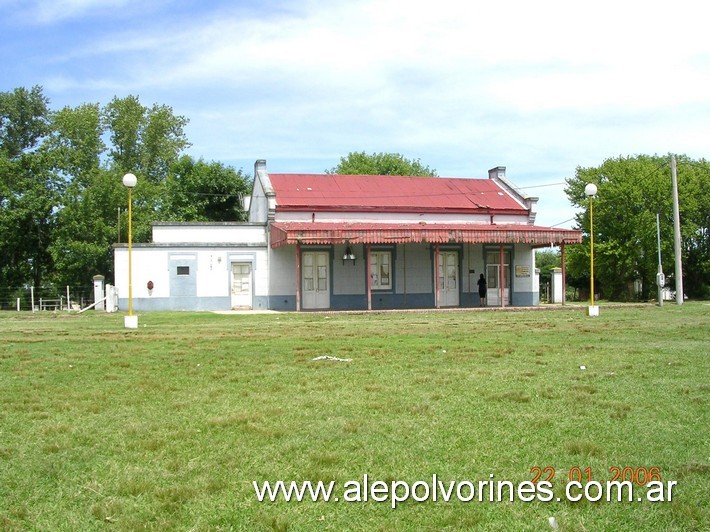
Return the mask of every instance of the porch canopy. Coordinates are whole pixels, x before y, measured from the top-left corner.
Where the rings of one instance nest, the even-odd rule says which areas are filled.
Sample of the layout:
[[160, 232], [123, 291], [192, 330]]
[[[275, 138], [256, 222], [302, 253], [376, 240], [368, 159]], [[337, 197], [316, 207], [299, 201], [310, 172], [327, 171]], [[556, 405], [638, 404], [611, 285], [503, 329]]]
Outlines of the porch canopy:
[[535, 247], [555, 245], [578, 244], [582, 242], [582, 231], [518, 224], [474, 224], [420, 223], [416, 224], [398, 223], [301, 222], [272, 222], [271, 227], [271, 247], [276, 248], [286, 245], [305, 244], [336, 244], [353, 243], [376, 244], [422, 243], [529, 244]]

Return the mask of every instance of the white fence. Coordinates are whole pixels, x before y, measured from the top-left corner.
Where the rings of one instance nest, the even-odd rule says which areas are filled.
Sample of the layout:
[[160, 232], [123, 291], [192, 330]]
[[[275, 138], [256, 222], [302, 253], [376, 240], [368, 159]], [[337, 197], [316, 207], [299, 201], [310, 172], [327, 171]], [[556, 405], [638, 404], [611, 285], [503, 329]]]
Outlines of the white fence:
[[77, 310], [91, 304], [94, 300], [93, 289], [87, 286], [75, 287], [66, 286], [61, 291], [55, 288], [13, 287], [0, 287], [0, 310], [7, 311], [29, 311], [36, 312]]

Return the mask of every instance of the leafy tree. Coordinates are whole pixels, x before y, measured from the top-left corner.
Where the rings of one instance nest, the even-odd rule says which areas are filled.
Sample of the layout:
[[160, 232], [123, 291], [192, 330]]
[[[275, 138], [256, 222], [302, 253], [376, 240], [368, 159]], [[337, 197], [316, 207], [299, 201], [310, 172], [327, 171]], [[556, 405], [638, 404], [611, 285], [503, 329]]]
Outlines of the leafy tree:
[[[164, 200], [165, 188], [164, 183], [170, 166], [178, 157], [180, 151], [188, 144], [182, 129], [188, 120], [173, 116], [170, 107], [155, 105], [151, 108], [144, 107], [136, 96], [115, 98], [101, 110], [97, 104], [84, 104], [74, 109], [66, 107], [53, 115], [53, 132], [46, 144], [46, 149], [51, 153], [58, 172], [67, 175], [68, 184], [57, 214], [57, 226], [50, 250], [56, 266], [52, 279], [61, 284], [80, 285], [97, 273], [110, 276], [113, 270], [112, 244], [121, 239], [125, 242], [127, 193], [122, 184], [122, 175], [129, 171], [138, 174], [139, 180], [133, 196], [133, 241], [140, 242], [149, 240], [156, 210]], [[101, 166], [101, 156], [108, 149], [102, 140], [105, 132], [109, 133], [108, 159]], [[124, 234], [117, 235], [119, 215]]]
[[183, 150], [190, 146], [184, 131], [188, 121], [185, 117], [175, 115], [169, 106], [155, 104], [150, 108], [143, 106], [135, 95], [122, 98], [115, 97], [103, 110], [103, 126], [110, 133], [111, 147], [109, 151], [111, 166], [124, 173], [131, 172], [153, 183], [159, 183], [167, 176], [170, 166], [176, 161]]
[[42, 148], [51, 155], [51, 159], [56, 171], [77, 186], [86, 186], [87, 182], [100, 166], [100, 158], [107, 148], [102, 138], [103, 131], [99, 104], [83, 104], [75, 108], [66, 107], [51, 114], [51, 131]]
[[326, 172], [330, 174], [353, 175], [388, 175], [411, 176], [436, 176], [436, 170], [432, 169], [427, 166], [422, 165], [419, 159], [414, 160], [410, 160], [399, 154], [395, 153], [375, 153], [369, 155], [364, 152], [350, 152], [347, 157], [341, 157], [339, 164]]
[[[57, 226], [50, 249], [56, 269], [52, 278], [59, 286], [69, 285], [78, 286], [85, 284], [93, 275], [102, 274], [110, 277], [113, 272], [113, 259], [112, 246], [120, 237], [117, 233], [119, 212], [123, 211], [121, 225], [125, 234], [126, 220], [127, 192], [122, 183], [122, 175], [116, 172], [97, 168], [93, 173], [84, 176], [83, 180], [72, 181], [67, 188], [62, 207], [57, 216]], [[138, 236], [145, 238], [146, 228], [138, 224]]]
[[561, 267], [561, 253], [557, 250], [543, 249], [545, 250], [537, 250], [535, 256], [536, 266], [540, 271], [540, 283], [547, 283], [551, 282], [552, 273], [552, 269]]
[[207, 163], [201, 159], [196, 162], [191, 156], [183, 156], [172, 166], [172, 170], [165, 184], [166, 188], [164, 203], [161, 208], [160, 215], [165, 220], [198, 221], [245, 221], [246, 215], [242, 207], [242, 198], [249, 193], [250, 185], [248, 176], [243, 175], [241, 170], [237, 171], [218, 162]]
[[183, 150], [190, 146], [184, 131], [188, 121], [185, 117], [174, 115], [171, 107], [155, 104], [149, 108], [142, 105], [136, 95], [123, 98], [115, 97], [103, 110], [103, 126], [109, 134], [111, 142], [109, 153], [108, 169], [120, 184], [122, 175], [128, 172], [134, 173], [138, 178], [138, 183], [133, 193], [133, 242], [148, 242], [151, 235], [151, 223], [156, 220], [156, 215], [170, 199], [166, 197], [166, 181], [172, 165], [177, 162]]
[[51, 259], [48, 249], [54, 224], [54, 215], [63, 183], [51, 173], [51, 159], [46, 152], [41, 150], [42, 141], [50, 131], [50, 114], [47, 100], [44, 96], [41, 87], [35, 86], [30, 90], [18, 88], [11, 92], [0, 93], [0, 286], [16, 287], [28, 284], [39, 286], [44, 274], [51, 269]]
[[101, 112], [98, 104], [84, 104], [74, 108], [66, 107], [52, 115], [52, 131], [42, 148], [51, 154], [56, 172], [65, 176], [67, 183], [56, 216], [56, 225], [49, 249], [54, 265], [54, 270], [49, 278], [57, 285], [82, 285], [96, 273], [106, 273], [111, 271], [109, 256], [111, 237], [115, 237], [115, 221], [107, 228], [107, 211], [113, 206], [109, 187], [97, 186], [105, 172], [100, 166], [100, 158], [106, 147], [102, 139]]
[[[639, 155], [605, 160], [599, 168], [577, 168], [575, 177], [567, 179], [566, 193], [573, 204], [584, 209], [577, 217], [577, 226], [586, 233], [584, 245], [569, 248], [568, 272], [573, 279], [589, 285], [589, 219], [588, 198], [583, 194], [586, 183], [594, 183], [599, 187], [594, 203], [595, 257], [595, 281], [600, 284], [595, 288], [605, 297], [612, 299], [630, 299], [635, 297], [634, 284], [638, 279], [642, 283], [640, 297], [646, 299], [655, 294], [655, 280], [657, 269], [656, 213], [660, 213], [662, 238], [661, 248], [665, 272], [672, 271], [673, 258], [673, 231], [671, 183], [668, 157]], [[708, 253], [708, 213], [710, 209], [710, 166], [706, 160], [695, 161], [683, 156], [678, 158], [678, 175], [685, 293], [691, 297], [697, 297], [707, 293], [710, 282], [710, 257]]]
[[[137, 97], [115, 98], [102, 109], [99, 104], [83, 104], [75, 108], [68, 107], [52, 112], [40, 86], [0, 94], [0, 286], [7, 287], [85, 284], [96, 272], [111, 276], [113, 268], [112, 244], [127, 239], [127, 193], [121, 178], [127, 171], [138, 175], [138, 183], [133, 193], [133, 242], [145, 242], [151, 238], [151, 223], [161, 218], [169, 220], [242, 220], [241, 198], [247, 193], [249, 177], [224, 165], [180, 156], [189, 144], [183, 129], [188, 121], [164, 105], [143, 106]], [[119, 218], [122, 235], [118, 234]]]

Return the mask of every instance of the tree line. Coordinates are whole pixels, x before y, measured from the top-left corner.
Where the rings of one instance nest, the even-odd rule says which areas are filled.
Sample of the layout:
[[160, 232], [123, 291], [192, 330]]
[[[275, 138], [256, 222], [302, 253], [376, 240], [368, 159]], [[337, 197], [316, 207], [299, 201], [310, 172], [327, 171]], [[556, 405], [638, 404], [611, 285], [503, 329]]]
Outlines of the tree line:
[[[183, 154], [190, 145], [184, 130], [189, 121], [165, 105], [144, 106], [136, 96], [116, 97], [104, 107], [95, 102], [53, 111], [40, 86], [0, 93], [0, 287], [45, 287], [85, 286], [96, 273], [113, 276], [113, 244], [127, 239], [126, 191], [120, 178], [129, 171], [140, 177], [133, 194], [133, 242], [149, 242], [153, 221], [245, 221], [241, 198], [250, 193], [252, 177], [219, 162], [208, 162]], [[669, 157], [638, 155], [606, 159], [599, 167], [577, 168], [574, 177], [567, 178], [565, 191], [571, 203], [580, 208], [575, 225], [584, 232], [584, 244], [567, 248], [567, 284], [589, 294], [589, 210], [584, 188], [590, 181], [598, 186], [594, 209], [596, 291], [606, 298], [617, 300], [654, 297], [657, 267], [656, 212], [661, 216], [661, 250], [665, 272], [673, 288], [673, 231]], [[678, 156], [678, 177], [685, 293], [690, 297], [710, 297], [710, 162]], [[326, 173], [436, 176], [436, 170], [395, 153], [352, 152]], [[632, 289], [640, 280], [641, 294]]]
[[149, 241], [152, 221], [237, 221], [246, 219], [240, 199], [250, 191], [252, 177], [219, 162], [196, 159], [184, 153], [190, 145], [184, 130], [189, 121], [165, 105], [144, 106], [137, 96], [117, 97], [103, 107], [94, 102], [53, 110], [41, 86], [0, 92], [0, 287], [84, 286], [98, 273], [111, 277], [113, 273], [113, 244], [127, 239], [127, 194], [121, 178], [129, 171], [140, 178], [133, 194], [133, 241]]
[[[584, 232], [584, 245], [569, 247], [567, 251], [568, 283], [588, 295], [590, 285], [589, 200], [584, 193], [586, 183], [595, 183], [599, 189], [594, 200], [595, 291], [605, 298], [613, 300], [655, 299], [657, 295], [656, 275], [658, 271], [657, 216], [660, 215], [661, 253], [663, 268], [671, 289], [675, 290], [674, 267], [675, 260], [670, 156], [635, 155], [610, 158], [597, 167], [577, 168], [574, 177], [568, 178], [565, 191], [571, 203], [581, 209], [576, 218], [577, 227]], [[704, 159], [696, 160], [682, 155], [677, 157], [677, 167], [684, 293], [689, 298], [710, 298], [710, 162]]]

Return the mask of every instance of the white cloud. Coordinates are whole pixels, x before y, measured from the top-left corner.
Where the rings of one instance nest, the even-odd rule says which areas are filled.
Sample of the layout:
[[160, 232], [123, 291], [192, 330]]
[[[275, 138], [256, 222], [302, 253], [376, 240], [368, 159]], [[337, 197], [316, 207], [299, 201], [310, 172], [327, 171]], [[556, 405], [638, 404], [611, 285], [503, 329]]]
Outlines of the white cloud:
[[[48, 51], [50, 60], [35, 70], [48, 73], [39, 81], [58, 95], [76, 93], [84, 101], [107, 101], [115, 95], [139, 94], [146, 103], [166, 103], [192, 120], [188, 130], [195, 155], [222, 160], [266, 158], [294, 163], [302, 171], [320, 171], [351, 150], [396, 151], [421, 160], [446, 175], [485, 175], [485, 169], [501, 164], [509, 167], [512, 180], [520, 185], [560, 181], [574, 173], [575, 166], [599, 165], [604, 158], [621, 154], [678, 152], [707, 157], [706, 124], [710, 102], [710, 43], [705, 32], [710, 6], [693, 0], [659, 1], [600, 0], [587, 4], [560, 0], [477, 2], [376, 0], [283, 2], [278, 5], [207, 4], [191, 13], [173, 9], [174, 3], [155, 16], [129, 17], [140, 4], [130, 0], [66, 0], [31, 4], [48, 19], [98, 12], [103, 6], [129, 14], [119, 23], [106, 25], [85, 38]], [[549, 196], [564, 199], [563, 192], [541, 189], [541, 212]], [[554, 217], [559, 202], [550, 207], [554, 224], [571, 216]]]
[[26, 21], [43, 24], [55, 24], [67, 19], [72, 19], [96, 13], [112, 13], [116, 14], [118, 10], [124, 9], [128, 6], [140, 4], [137, 0], [33, 0], [26, 2], [14, 2], [13, 8], [19, 8], [18, 17]]

